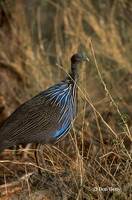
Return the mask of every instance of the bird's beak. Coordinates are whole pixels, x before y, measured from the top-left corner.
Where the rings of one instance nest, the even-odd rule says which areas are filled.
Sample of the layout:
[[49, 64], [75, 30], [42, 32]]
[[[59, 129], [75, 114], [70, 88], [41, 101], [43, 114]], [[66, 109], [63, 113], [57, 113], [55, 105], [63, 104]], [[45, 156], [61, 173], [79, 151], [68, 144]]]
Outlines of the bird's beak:
[[86, 56], [85, 61], [89, 62], [89, 58], [87, 57]]
[[89, 58], [87, 57], [85, 53], [83, 53], [82, 56], [82, 60], [88, 62], [89, 62]]
[[89, 62], [89, 58], [86, 56], [84, 56], [83, 59], [83, 61]]

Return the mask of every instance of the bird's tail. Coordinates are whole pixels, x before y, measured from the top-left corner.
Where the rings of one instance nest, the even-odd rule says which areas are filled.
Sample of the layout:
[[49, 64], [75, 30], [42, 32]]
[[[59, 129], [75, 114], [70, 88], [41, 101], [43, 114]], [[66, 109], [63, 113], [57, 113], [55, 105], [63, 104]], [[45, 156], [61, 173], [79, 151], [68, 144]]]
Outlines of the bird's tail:
[[11, 145], [6, 141], [0, 141], [0, 154], [3, 150], [4, 152], [4, 149], [6, 149], [10, 147]]
[[2, 144], [0, 144], [0, 152], [1, 154], [3, 150], [6, 149], [6, 146]]

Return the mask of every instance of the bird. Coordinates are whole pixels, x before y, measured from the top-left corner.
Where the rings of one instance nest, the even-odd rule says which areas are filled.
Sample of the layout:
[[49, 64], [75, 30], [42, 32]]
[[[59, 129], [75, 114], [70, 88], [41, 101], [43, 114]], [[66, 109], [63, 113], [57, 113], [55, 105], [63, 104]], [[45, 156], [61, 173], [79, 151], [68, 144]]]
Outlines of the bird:
[[35, 144], [53, 144], [55, 143], [67, 134], [70, 130], [77, 113], [77, 91], [78, 69], [78, 65], [84, 61], [88, 61], [88, 57], [82, 53], [75, 53], [71, 58], [71, 68], [69, 74], [65, 78], [65, 79], [43, 91], [38, 94], [27, 101], [21, 105], [9, 116], [0, 129], [0, 153], [5, 149], [21, 144], [25, 145], [30, 143]]

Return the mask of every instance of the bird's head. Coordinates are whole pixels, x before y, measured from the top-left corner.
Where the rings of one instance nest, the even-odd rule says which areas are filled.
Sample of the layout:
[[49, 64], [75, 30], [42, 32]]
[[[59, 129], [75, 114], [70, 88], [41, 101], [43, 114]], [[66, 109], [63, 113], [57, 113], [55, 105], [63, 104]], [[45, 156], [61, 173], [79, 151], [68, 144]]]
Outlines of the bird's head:
[[83, 62], [84, 61], [89, 61], [88, 57], [83, 53], [78, 53], [74, 54], [71, 58], [71, 73], [70, 74], [73, 80], [74, 78], [74, 80], [78, 77], [77, 72], [77, 65]]
[[74, 54], [71, 58], [71, 63], [74, 64], [78, 64], [84, 61], [89, 61], [88, 57], [84, 54], [82, 53], [78, 53]]

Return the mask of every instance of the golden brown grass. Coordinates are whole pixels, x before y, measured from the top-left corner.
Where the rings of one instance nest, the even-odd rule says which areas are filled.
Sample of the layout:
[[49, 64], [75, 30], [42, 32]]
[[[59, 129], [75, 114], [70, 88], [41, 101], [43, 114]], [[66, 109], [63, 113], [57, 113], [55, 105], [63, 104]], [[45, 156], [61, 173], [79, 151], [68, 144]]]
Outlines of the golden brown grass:
[[[10, 153], [0, 161], [0, 168], [1, 184], [5, 184], [1, 198], [20, 199], [64, 199], [68, 200], [75, 199], [79, 200], [96, 199], [131, 199], [131, 168], [132, 161], [131, 157], [132, 125], [132, 91], [131, 44], [132, 33], [131, 26], [132, 3], [128, 0], [108, 1], [81, 0], [63, 1], [55, 1], [49, 0], [45, 2], [41, 1], [29, 6], [21, 1], [4, 1], [0, 1], [2, 6], [6, 14], [6, 20], [3, 24], [0, 33], [0, 96], [4, 97], [7, 112], [11, 112], [21, 103], [45, 88], [63, 78], [69, 69], [69, 59], [71, 55], [77, 51], [85, 51], [90, 59], [90, 63], [80, 66], [78, 87], [79, 97], [78, 114], [74, 123], [71, 133], [54, 146], [45, 146], [39, 150], [40, 167], [43, 169], [43, 180], [36, 180], [31, 185], [29, 179], [20, 180], [19, 184], [14, 185], [14, 190], [9, 187], [8, 182], [19, 180], [20, 175], [27, 174], [38, 168], [33, 159], [33, 154], [31, 150], [26, 161], [18, 154], [16, 158]], [[27, 6], [26, 12], [24, 5]]]

